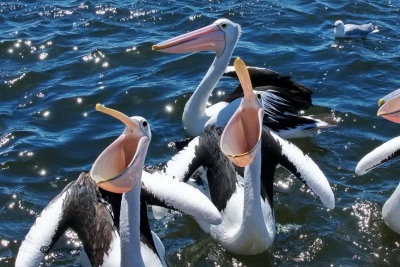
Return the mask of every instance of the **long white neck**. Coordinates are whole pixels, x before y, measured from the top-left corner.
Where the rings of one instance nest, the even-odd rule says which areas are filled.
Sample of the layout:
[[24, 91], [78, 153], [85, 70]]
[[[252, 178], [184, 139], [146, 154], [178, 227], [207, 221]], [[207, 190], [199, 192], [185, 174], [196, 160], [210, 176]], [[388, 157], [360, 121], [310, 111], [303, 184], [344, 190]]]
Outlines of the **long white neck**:
[[252, 164], [245, 168], [244, 175], [244, 202], [242, 219], [242, 223], [233, 235], [233, 240], [240, 244], [239, 246], [236, 244], [234, 249], [237, 253], [253, 255], [258, 254], [264, 251], [272, 244], [275, 234], [275, 226], [272, 209], [268, 204], [263, 205], [261, 199], [261, 146], [258, 146], [256, 156]]
[[259, 145], [257, 149], [256, 156], [253, 162], [249, 166], [245, 168], [244, 173], [244, 200], [243, 219], [241, 227], [241, 231], [245, 234], [247, 229], [254, 227], [254, 223], [260, 223], [259, 219], [262, 219], [261, 197], [261, 146]]
[[183, 124], [184, 128], [188, 135], [193, 136], [197, 136], [201, 134], [204, 130], [205, 124], [211, 118], [210, 114], [206, 114], [206, 108], [208, 100], [211, 94], [219, 80], [222, 76], [226, 69], [228, 65], [237, 41], [237, 40], [233, 43], [228, 45], [220, 57], [216, 57], [207, 72], [205, 76], [200, 83], [193, 94], [188, 101], [185, 106], [182, 119]]
[[139, 186], [135, 186], [135, 188], [129, 192], [123, 194], [121, 202], [120, 219], [120, 228], [121, 250], [121, 267], [130, 266], [144, 266], [144, 264], [141, 253], [140, 244], [140, 203], [141, 181], [138, 181]]

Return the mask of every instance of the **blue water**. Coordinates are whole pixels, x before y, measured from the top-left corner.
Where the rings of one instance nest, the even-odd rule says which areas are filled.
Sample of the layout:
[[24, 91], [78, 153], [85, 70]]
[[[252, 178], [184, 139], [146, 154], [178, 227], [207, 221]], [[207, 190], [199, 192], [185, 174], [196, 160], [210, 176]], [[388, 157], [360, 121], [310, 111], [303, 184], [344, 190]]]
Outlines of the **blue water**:
[[[361, 177], [354, 176], [354, 168], [363, 155], [387, 140], [398, 135], [399, 126], [376, 116], [377, 99], [399, 87], [400, 63], [400, 5], [398, 1], [175, 1], [48, 1], [14, 1], [0, 2], [0, 266], [12, 266], [20, 244], [36, 217], [52, 198], [83, 171], [88, 171], [96, 157], [123, 129], [120, 123], [95, 111], [95, 103], [102, 103], [130, 115], [139, 115], [148, 119], [154, 132], [146, 162], [147, 166], [161, 164], [175, 154], [166, 143], [186, 137], [180, 120], [185, 103], [207, 70], [213, 58], [213, 53], [181, 54], [177, 55], [157, 53], [151, 50], [152, 44], [209, 24], [223, 16], [242, 25], [242, 36], [233, 55], [241, 57], [250, 65], [270, 68], [312, 88], [314, 107], [305, 114], [329, 112], [342, 120], [339, 126], [325, 130], [311, 137], [292, 141], [314, 159], [329, 179], [335, 194], [337, 205], [333, 211], [327, 211], [309, 190], [285, 171], [279, 169], [275, 183], [275, 210], [277, 225], [277, 235], [273, 246], [262, 255], [250, 257], [236, 256], [226, 252], [202, 231], [190, 217], [173, 213], [161, 221], [151, 220], [152, 228], [161, 238], [166, 248], [168, 264], [172, 266], [307, 265], [321, 266], [356, 265], [395, 265], [400, 263], [400, 236], [391, 231], [382, 221], [381, 208], [399, 182], [399, 162], [394, 161]], [[58, 250], [47, 256], [44, 265], [79, 266], [79, 241], [74, 233], [68, 232], [57, 245]], [[349, 23], [373, 23], [381, 26], [380, 32], [361, 40], [334, 40], [331, 26], [337, 18]], [[229, 92], [236, 84], [234, 80], [222, 79], [215, 91]], [[215, 93], [213, 101], [220, 99]]]

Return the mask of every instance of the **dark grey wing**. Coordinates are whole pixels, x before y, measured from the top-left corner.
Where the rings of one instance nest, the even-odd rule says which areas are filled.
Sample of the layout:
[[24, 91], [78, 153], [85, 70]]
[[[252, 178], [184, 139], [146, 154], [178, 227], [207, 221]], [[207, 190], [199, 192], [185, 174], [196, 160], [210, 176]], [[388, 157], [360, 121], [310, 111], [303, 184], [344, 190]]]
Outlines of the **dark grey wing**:
[[77, 180], [67, 185], [62, 192], [53, 199], [37, 218], [21, 245], [16, 260], [16, 266], [38, 266], [43, 258], [56, 242], [63, 233], [70, 227], [77, 233], [90, 260], [93, 265], [102, 265], [105, 254], [110, 252], [112, 242], [119, 238], [115, 227], [114, 226], [112, 212], [108, 209], [106, 204], [100, 201], [101, 196], [97, 186], [90, 178], [87, 174], [82, 173]]
[[196, 137], [183, 149], [176, 154], [167, 164], [163, 171], [159, 171], [151, 173], [143, 172], [142, 179], [142, 192], [148, 204], [174, 209], [190, 215], [207, 222], [211, 224], [219, 224], [222, 220], [219, 212], [212, 202], [198, 189], [186, 183], [199, 168], [206, 167], [205, 158], [209, 157], [204, 149], [204, 146], [200, 144], [201, 137]]
[[[248, 68], [254, 90], [259, 91], [270, 91], [276, 95], [276, 96], [285, 100], [287, 105], [283, 108], [284, 112], [288, 106], [292, 108], [289, 112], [304, 110], [310, 108], [312, 104], [311, 96], [313, 92], [308, 88], [292, 80], [290, 76], [284, 76], [265, 68], [249, 67]], [[243, 96], [243, 92], [240, 83], [235, 89], [224, 101], [231, 102], [236, 99]], [[232, 77], [237, 79], [237, 76], [230, 66], [225, 73], [224, 76]]]

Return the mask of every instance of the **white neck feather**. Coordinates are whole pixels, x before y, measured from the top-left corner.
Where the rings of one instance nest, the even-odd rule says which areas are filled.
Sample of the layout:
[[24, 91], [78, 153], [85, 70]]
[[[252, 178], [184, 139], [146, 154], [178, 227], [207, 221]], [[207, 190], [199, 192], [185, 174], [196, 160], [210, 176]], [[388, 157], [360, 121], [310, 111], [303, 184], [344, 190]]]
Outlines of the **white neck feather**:
[[144, 264], [141, 253], [140, 244], [140, 203], [141, 181], [139, 181], [139, 186], [135, 186], [135, 188], [129, 192], [123, 194], [121, 202], [120, 219], [120, 228], [121, 250], [121, 267], [130, 266], [144, 266]]
[[241, 224], [233, 234], [229, 240], [233, 243], [228, 245], [232, 252], [245, 255], [255, 255], [263, 252], [272, 244], [275, 234], [275, 224], [272, 209], [268, 204], [263, 205], [261, 199], [261, 145], [257, 149], [257, 154], [252, 164], [245, 168], [244, 175], [244, 198], [242, 220]]
[[222, 76], [225, 71], [237, 42], [238, 35], [236, 39], [233, 43], [227, 43], [226, 47], [223, 53], [218, 57], [216, 57], [208, 70], [205, 76], [200, 83], [193, 94], [188, 101], [185, 106], [182, 119], [183, 124], [184, 128], [188, 135], [193, 136], [197, 136], [201, 134], [204, 130], [205, 124], [211, 118], [210, 114], [206, 114], [206, 108], [208, 100], [211, 94], [219, 80]]
[[263, 214], [261, 206], [261, 178], [261, 145], [259, 145], [257, 149], [256, 156], [253, 162], [249, 166], [245, 168], [244, 173], [244, 200], [243, 219], [242, 224], [239, 230], [240, 234], [246, 234], [247, 231], [254, 228], [254, 224], [262, 223], [264, 226]]

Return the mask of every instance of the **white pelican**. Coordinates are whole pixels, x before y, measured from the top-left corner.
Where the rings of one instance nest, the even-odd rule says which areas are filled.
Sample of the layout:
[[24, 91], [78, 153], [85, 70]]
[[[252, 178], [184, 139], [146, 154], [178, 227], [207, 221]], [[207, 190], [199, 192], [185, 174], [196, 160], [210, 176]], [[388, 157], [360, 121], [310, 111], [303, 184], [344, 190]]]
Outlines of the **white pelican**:
[[[241, 95], [232, 94], [226, 101], [221, 101], [207, 108], [207, 102], [217, 83], [225, 71], [229, 74], [232, 69], [227, 67], [235, 47], [240, 37], [241, 26], [227, 19], [220, 19], [205, 27], [153, 45], [152, 50], [170, 53], [183, 53], [199, 51], [212, 51], [216, 53], [215, 58], [208, 71], [185, 106], [182, 119], [184, 128], [188, 135], [197, 136], [201, 134], [207, 125], [225, 126], [227, 122], [239, 106], [241, 99]], [[311, 106], [311, 91], [298, 83], [293, 82], [287, 77], [275, 74], [271, 75], [273, 72], [264, 69], [263, 74], [263, 82], [259, 85], [269, 85], [256, 88], [258, 96], [263, 98], [264, 110], [268, 116], [265, 119], [264, 125], [272, 129], [282, 137], [286, 138], [307, 136], [316, 129], [337, 125], [331, 118], [327, 121], [312, 117], [298, 117], [294, 113]]]
[[[363, 157], [357, 165], [355, 171], [356, 175], [363, 175], [383, 163], [400, 156], [400, 137], [396, 137], [386, 142], [373, 150]], [[385, 203], [382, 210], [382, 216], [387, 226], [400, 235], [400, 184], [399, 184], [392, 195]], [[387, 95], [379, 100], [378, 104], [382, 105], [378, 111], [378, 115], [395, 122], [400, 123], [400, 89], [397, 90]]]
[[[201, 220], [196, 219], [202, 229], [209, 234], [228, 251], [236, 254], [247, 255], [252, 255], [261, 253], [270, 247], [273, 242], [275, 234], [275, 222], [272, 204], [273, 196], [273, 183], [275, 168], [279, 164], [286, 168], [310, 188], [321, 200], [327, 208], [333, 209], [335, 205], [334, 195], [326, 178], [319, 168], [308, 156], [303, 154], [297, 147], [269, 131], [262, 130], [262, 105], [252, 89], [246, 67], [241, 60], [237, 59], [235, 64], [244, 92], [244, 96], [239, 107], [229, 121], [220, 138], [221, 129], [211, 126], [207, 126], [203, 134], [195, 138], [183, 149], [168, 162], [165, 169], [169, 177], [173, 176], [182, 181], [187, 181], [204, 192], [218, 209], [222, 216], [222, 223], [218, 225], [211, 225]], [[233, 165], [230, 161], [241, 167], [249, 165], [243, 169]]]
[[[99, 155], [92, 167], [90, 174], [81, 174], [77, 180], [67, 185], [62, 192], [53, 199], [37, 218], [21, 245], [16, 260], [16, 266], [38, 266], [46, 254], [53, 246], [67, 228], [72, 228], [78, 235], [83, 245], [84, 251], [81, 258], [82, 265], [105, 266], [167, 266], [164, 259], [165, 249], [159, 238], [151, 231], [148, 223], [146, 202], [160, 204], [164, 206], [188, 213], [200, 219], [204, 219], [211, 223], [221, 223], [221, 218], [219, 212], [211, 202], [200, 192], [187, 184], [163, 179], [161, 173], [150, 174], [142, 170], [151, 136], [150, 126], [144, 118], [135, 116], [129, 117], [119, 112], [97, 104], [96, 109], [112, 116], [122, 121], [127, 126], [121, 135]], [[144, 193], [141, 200], [141, 191]]]

